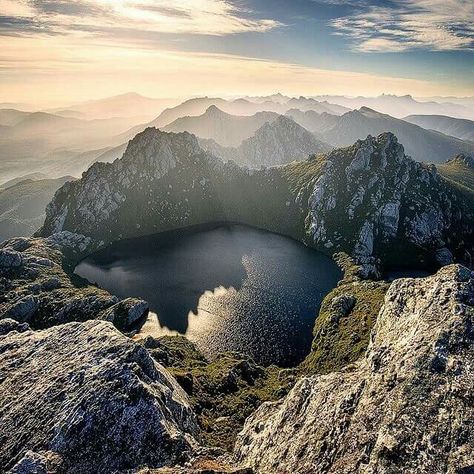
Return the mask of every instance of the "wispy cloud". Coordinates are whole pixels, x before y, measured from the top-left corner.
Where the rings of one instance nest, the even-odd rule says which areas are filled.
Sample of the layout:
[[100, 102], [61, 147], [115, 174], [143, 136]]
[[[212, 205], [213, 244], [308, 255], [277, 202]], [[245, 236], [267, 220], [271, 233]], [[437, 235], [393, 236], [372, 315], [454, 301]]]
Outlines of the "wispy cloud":
[[393, 52], [417, 49], [440, 51], [461, 50], [474, 50], [474, 2], [470, 0], [393, 0], [389, 6], [380, 6], [379, 2], [358, 9], [354, 14], [334, 19], [330, 23], [336, 34], [348, 37], [353, 41], [353, 49], [364, 52]]
[[[94, 43], [86, 46], [82, 40], [74, 40], [81, 44], [81, 48], [75, 48], [70, 37], [12, 37], [0, 54], [0, 70], [2, 74], [2, 86], [0, 90], [0, 101], [19, 101], [55, 105], [107, 96], [133, 90], [155, 97], [188, 97], [198, 95], [225, 96], [230, 95], [258, 95], [280, 91], [289, 95], [346, 94], [351, 92], [363, 95], [377, 95], [383, 92], [390, 92], [398, 94], [431, 95], [450, 94], [465, 92], [453, 85], [447, 90], [445, 85], [427, 81], [347, 71], [327, 70], [286, 63], [232, 55], [165, 51], [149, 48], [139, 50], [130, 48], [116, 47], [110, 44], [99, 47]], [[21, 53], [28, 49], [27, 58]]]
[[29, 34], [33, 33], [52, 34], [72, 34], [83, 33], [90, 34], [101, 30], [108, 31], [118, 30], [125, 31], [145, 31], [161, 33], [211, 35], [225, 35], [246, 32], [264, 32], [283, 25], [277, 21], [267, 18], [255, 18], [251, 11], [229, 0], [175, 0], [171, 3], [167, 0], [0, 0], [0, 32], [11, 34]]

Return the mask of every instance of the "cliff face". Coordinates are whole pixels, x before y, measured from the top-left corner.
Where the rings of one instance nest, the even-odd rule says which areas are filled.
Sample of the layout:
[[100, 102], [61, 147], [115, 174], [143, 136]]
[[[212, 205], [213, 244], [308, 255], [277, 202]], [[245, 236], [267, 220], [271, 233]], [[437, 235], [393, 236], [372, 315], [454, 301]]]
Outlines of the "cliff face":
[[472, 193], [439, 175], [435, 167], [416, 162], [405, 155], [403, 147], [393, 134], [387, 133], [356, 142], [353, 146], [332, 151], [327, 155], [318, 155], [303, 162], [262, 170], [243, 169], [230, 162], [226, 164], [200, 148], [196, 138], [188, 133], [174, 134], [147, 129], [130, 142], [123, 158], [110, 164], [97, 163], [90, 168], [79, 181], [67, 184], [58, 191], [47, 209], [46, 222], [39, 235], [47, 236], [65, 230], [92, 237], [96, 244], [105, 244], [118, 239], [159, 232], [185, 226], [210, 222], [231, 221], [252, 225], [291, 236], [328, 253], [344, 250], [365, 266], [367, 274], [375, 271], [378, 263], [391, 265], [447, 264], [456, 261], [471, 263], [474, 241], [474, 201]]
[[359, 362], [340, 372], [301, 379], [286, 397], [276, 403], [265, 403], [248, 419], [236, 442], [235, 457], [241, 464], [251, 466], [261, 473], [414, 473], [469, 473], [474, 463], [474, 412], [472, 408], [474, 345], [473, 321], [474, 313], [474, 274], [465, 268], [453, 265], [445, 267], [430, 278], [396, 280], [387, 292], [384, 305], [378, 317], [366, 356]]
[[351, 147], [334, 151], [328, 155], [324, 171], [315, 183], [309, 202], [309, 211], [307, 219], [307, 229], [315, 245], [336, 250], [346, 250], [361, 263], [372, 264], [375, 256], [388, 263], [403, 265], [404, 261], [433, 260], [440, 264], [452, 263], [455, 255], [458, 260], [470, 261], [473, 242], [472, 222], [474, 217], [474, 209], [467, 197], [441, 179], [434, 166], [423, 165], [405, 156], [403, 147], [391, 133], [385, 133], [376, 138], [370, 137], [363, 141], [359, 141]]

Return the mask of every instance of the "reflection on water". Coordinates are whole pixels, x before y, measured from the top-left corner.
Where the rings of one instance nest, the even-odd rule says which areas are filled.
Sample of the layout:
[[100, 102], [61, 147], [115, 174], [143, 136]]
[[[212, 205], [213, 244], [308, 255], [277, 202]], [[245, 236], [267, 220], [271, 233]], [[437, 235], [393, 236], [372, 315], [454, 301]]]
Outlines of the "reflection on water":
[[152, 311], [140, 334], [184, 334], [210, 357], [221, 351], [234, 350], [249, 354], [262, 364], [296, 365], [309, 350], [314, 320], [323, 297], [338, 281], [341, 273], [331, 259], [288, 238], [267, 232], [239, 225], [228, 225], [214, 228], [177, 231], [119, 242], [89, 257], [78, 265], [75, 272], [121, 297], [136, 296], [148, 300]]

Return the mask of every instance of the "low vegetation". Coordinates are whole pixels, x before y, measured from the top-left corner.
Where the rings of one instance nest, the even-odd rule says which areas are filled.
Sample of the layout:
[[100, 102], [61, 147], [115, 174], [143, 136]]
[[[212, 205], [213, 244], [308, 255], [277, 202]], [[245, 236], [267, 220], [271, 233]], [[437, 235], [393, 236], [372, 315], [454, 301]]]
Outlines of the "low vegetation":
[[155, 359], [167, 368], [188, 394], [194, 410], [198, 417], [205, 443], [210, 446], [222, 448], [231, 451], [237, 434], [242, 428], [245, 420], [261, 403], [279, 399], [287, 393], [295, 381], [295, 371], [272, 366], [264, 368], [257, 365], [249, 358], [244, 355], [230, 352], [221, 354], [218, 359], [208, 362], [190, 341], [181, 336], [167, 336], [156, 339], [150, 336], [142, 341]]

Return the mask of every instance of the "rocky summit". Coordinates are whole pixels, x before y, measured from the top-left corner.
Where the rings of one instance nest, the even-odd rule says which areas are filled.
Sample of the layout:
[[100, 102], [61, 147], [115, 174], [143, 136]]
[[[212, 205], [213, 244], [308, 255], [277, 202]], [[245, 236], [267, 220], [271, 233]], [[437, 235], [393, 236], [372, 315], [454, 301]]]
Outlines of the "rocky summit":
[[329, 145], [318, 139], [314, 135], [287, 116], [279, 116], [272, 121], [267, 122], [250, 137], [245, 140], [237, 147], [222, 147], [213, 140], [200, 140], [200, 145], [205, 149], [224, 160], [233, 160], [239, 165], [257, 168], [264, 166], [270, 166], [283, 165], [295, 160], [305, 160], [312, 154], [327, 152], [333, 148]]
[[352, 147], [336, 150], [329, 154], [322, 175], [316, 180], [309, 202], [308, 227], [315, 244], [332, 249], [350, 249], [350, 253], [360, 262], [371, 264], [376, 256], [386, 262], [396, 262], [400, 253], [404, 255], [404, 261], [432, 259], [441, 264], [453, 263], [454, 257], [471, 265], [473, 238], [472, 221], [474, 217], [470, 194], [461, 192], [442, 179], [435, 167], [413, 161], [404, 154], [404, 149], [393, 134], [385, 133], [356, 143]]
[[134, 138], [129, 144], [123, 158], [112, 163], [96, 163], [78, 181], [66, 184], [57, 193], [48, 207], [46, 221], [39, 235], [45, 236], [64, 231], [80, 234], [92, 239], [93, 245], [102, 245], [118, 239], [148, 234], [196, 224], [227, 221], [252, 225], [291, 236], [327, 253], [345, 251], [366, 266], [367, 273], [376, 272], [380, 265], [400, 264], [400, 251], [404, 255], [403, 264], [433, 266], [455, 262], [471, 263], [474, 243], [472, 193], [446, 178], [433, 166], [417, 162], [406, 156], [403, 147], [392, 133], [388, 133], [358, 141], [350, 147], [335, 150], [325, 155], [315, 155], [304, 161], [268, 169], [254, 170], [240, 168], [231, 162], [225, 163], [200, 147], [196, 138], [188, 133], [172, 134], [149, 128]]
[[474, 274], [462, 266], [446, 266], [430, 278], [396, 280], [390, 287], [379, 315], [365, 357], [341, 371], [324, 375], [302, 378], [286, 397], [277, 402], [263, 404], [247, 421], [237, 440], [234, 457], [243, 465], [251, 466], [259, 473], [402, 473], [424, 474], [443, 473], [458, 474], [471, 472], [474, 467], [474, 416], [472, 395], [474, 388], [472, 368], [474, 361]]

